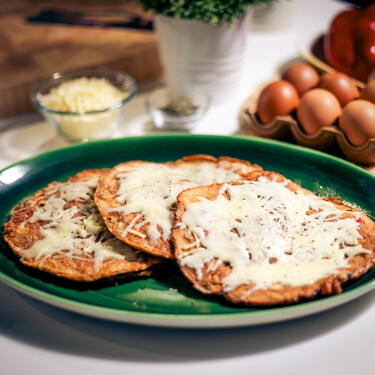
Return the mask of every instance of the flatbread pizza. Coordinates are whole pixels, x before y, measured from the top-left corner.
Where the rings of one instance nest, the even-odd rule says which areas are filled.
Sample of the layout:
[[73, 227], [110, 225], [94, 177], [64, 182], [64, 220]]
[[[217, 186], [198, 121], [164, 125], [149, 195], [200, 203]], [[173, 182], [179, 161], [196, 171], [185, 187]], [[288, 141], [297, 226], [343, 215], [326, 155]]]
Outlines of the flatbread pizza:
[[261, 306], [296, 303], [326, 295], [340, 293], [345, 282], [359, 278], [375, 264], [375, 223], [365, 214], [335, 198], [321, 198], [274, 172], [259, 171], [246, 181], [196, 187], [181, 192], [178, 197], [172, 236], [175, 248], [175, 255], [182, 272], [200, 292], [224, 295], [230, 302]]
[[13, 210], [10, 220], [4, 226], [4, 239], [10, 246], [23, 264], [62, 277], [76, 281], [94, 281], [119, 275], [126, 276], [131, 276], [142, 273], [147, 273], [151, 266], [161, 262], [162, 260], [136, 250], [119, 240], [108, 231], [94, 203], [94, 192], [98, 184], [99, 177], [103, 172], [99, 170], [86, 170], [73, 177], [69, 178], [67, 182], [52, 182], [47, 187], [42, 189]]

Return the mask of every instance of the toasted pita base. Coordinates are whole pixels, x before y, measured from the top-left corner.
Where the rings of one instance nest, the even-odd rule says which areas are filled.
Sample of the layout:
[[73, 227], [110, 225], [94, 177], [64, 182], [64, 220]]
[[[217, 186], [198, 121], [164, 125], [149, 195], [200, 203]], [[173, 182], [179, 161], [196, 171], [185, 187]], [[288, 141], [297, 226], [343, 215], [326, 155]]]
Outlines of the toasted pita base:
[[[144, 218], [140, 212], [135, 212], [127, 215], [111, 210], [122, 206], [117, 200], [118, 184], [116, 177], [120, 168], [122, 173], [125, 173], [126, 169], [135, 167], [149, 163], [144, 161], [130, 161], [130, 162], [119, 164], [100, 178], [100, 182], [95, 194], [95, 202], [108, 228], [115, 236], [129, 245], [145, 252], [162, 258], [173, 259], [174, 257], [173, 245], [170, 239], [166, 239], [163, 235], [161, 228], [158, 228], [160, 235], [156, 243], [151, 242], [147, 232], [150, 224], [146, 224], [136, 230], [140, 235], [133, 234], [128, 232], [124, 235], [124, 231], [117, 228], [127, 228], [131, 223], [135, 225], [144, 221]], [[246, 178], [256, 170], [262, 170], [258, 165], [253, 165], [246, 161], [227, 157], [216, 158], [206, 155], [192, 155], [173, 162], [163, 163], [172, 168], [177, 168], [183, 164], [198, 165], [202, 163], [211, 163], [218, 167], [226, 169], [234, 169], [240, 178]], [[138, 221], [132, 221], [139, 215]]]
[[[61, 277], [76, 281], [82, 281], [89, 282], [118, 275], [131, 276], [148, 272], [149, 267], [162, 261], [162, 260], [136, 250], [133, 250], [136, 255], [134, 262], [124, 259], [105, 260], [98, 264], [94, 262], [93, 254], [88, 253], [82, 254], [79, 259], [62, 255], [42, 256], [38, 259], [26, 259], [22, 258], [23, 252], [31, 247], [34, 243], [43, 238], [39, 230], [43, 223], [39, 222], [30, 222], [26, 223], [36, 209], [33, 202], [37, 201], [41, 204], [46, 201], [46, 193], [54, 188], [61, 186], [66, 186], [73, 182], [89, 178], [98, 178], [102, 172], [99, 170], [88, 170], [82, 172], [71, 178], [65, 183], [53, 182], [45, 188], [41, 190], [25, 201], [23, 205], [15, 208], [12, 213], [11, 218], [5, 225], [4, 230], [4, 240], [6, 241], [23, 264], [52, 274]], [[78, 207], [86, 202], [77, 201], [68, 204], [74, 204]], [[118, 241], [119, 245], [124, 246], [122, 242]]]
[[[230, 265], [222, 263], [214, 270], [210, 267], [215, 260], [205, 263], [201, 271], [201, 277], [197, 277], [196, 271], [180, 264], [187, 246], [196, 240], [184, 237], [189, 228], [179, 225], [183, 215], [189, 205], [198, 201], [198, 197], [203, 197], [213, 202], [217, 197], [222, 184], [214, 184], [209, 186], [202, 186], [186, 190], [179, 194], [175, 214], [175, 226], [172, 232], [172, 237], [175, 248], [175, 256], [183, 274], [201, 293], [222, 295], [228, 300], [234, 303], [240, 303], [257, 306], [265, 306], [297, 303], [323, 296], [337, 294], [342, 291], [342, 285], [350, 280], [356, 280], [374, 266], [375, 260], [375, 223], [364, 214], [360, 214], [360, 227], [358, 232], [362, 237], [359, 241], [364, 248], [371, 250], [372, 254], [358, 254], [349, 260], [348, 267], [335, 274], [330, 275], [311, 284], [293, 287], [285, 285], [276, 284], [269, 288], [252, 290], [255, 284], [242, 284], [225, 293], [222, 281], [231, 271]], [[254, 174], [249, 179], [255, 181], [262, 175], [271, 180], [276, 177], [279, 182], [285, 181], [285, 177], [273, 172], [259, 172]], [[346, 205], [337, 198], [328, 198], [338, 209], [343, 211], [343, 218], [346, 212], [359, 212], [353, 208]], [[292, 191], [302, 191], [306, 194], [310, 192], [291, 182], [286, 185]], [[234, 182], [229, 185], [243, 184], [241, 182]]]

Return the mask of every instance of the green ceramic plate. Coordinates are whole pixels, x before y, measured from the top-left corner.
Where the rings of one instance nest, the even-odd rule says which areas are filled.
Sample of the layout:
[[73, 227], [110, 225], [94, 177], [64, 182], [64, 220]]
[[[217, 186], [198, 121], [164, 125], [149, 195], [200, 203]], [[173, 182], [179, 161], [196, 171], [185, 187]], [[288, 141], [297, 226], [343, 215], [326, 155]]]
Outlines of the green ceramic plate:
[[[224, 155], [247, 160], [259, 164], [265, 169], [278, 171], [303, 186], [321, 195], [338, 196], [365, 211], [373, 218], [375, 217], [375, 177], [359, 168], [342, 160], [322, 153], [276, 141], [235, 137], [182, 135], [164, 135], [108, 140], [76, 145], [48, 152], [10, 166], [0, 172], [0, 227], [8, 220], [10, 212], [17, 204], [53, 180], [63, 180], [83, 169], [109, 167], [121, 162], [137, 159], [162, 162], [179, 158], [186, 155], [201, 153], [217, 156]], [[6, 244], [1, 240], [0, 265], [0, 279], [17, 290], [50, 304], [72, 311], [92, 316], [119, 321], [159, 326], [180, 327], [221, 327], [249, 325], [280, 321], [308, 315], [337, 306], [357, 298], [375, 287], [375, 268], [356, 282], [345, 288], [343, 294], [293, 306], [274, 308], [248, 308], [232, 305], [219, 297], [203, 295], [194, 290], [174, 266], [159, 268], [151, 278], [122, 281], [117, 285], [102, 283], [84, 285], [67, 282], [35, 270], [31, 270], [19, 264]]]

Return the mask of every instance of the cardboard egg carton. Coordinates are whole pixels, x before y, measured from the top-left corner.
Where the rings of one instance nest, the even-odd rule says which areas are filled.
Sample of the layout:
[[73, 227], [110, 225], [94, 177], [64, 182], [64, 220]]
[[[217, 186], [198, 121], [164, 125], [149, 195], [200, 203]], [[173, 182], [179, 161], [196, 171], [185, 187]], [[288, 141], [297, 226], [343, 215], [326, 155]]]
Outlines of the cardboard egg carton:
[[241, 133], [245, 135], [253, 135], [266, 138], [285, 140], [292, 137], [296, 143], [302, 146], [326, 152], [334, 151], [338, 147], [342, 153], [348, 160], [358, 164], [363, 164], [367, 165], [375, 163], [375, 138], [371, 138], [363, 146], [355, 146], [349, 143], [343, 131], [336, 126], [322, 127], [318, 133], [312, 135], [306, 134], [294, 115], [280, 116], [275, 117], [270, 123], [265, 124], [261, 123], [256, 113], [257, 103], [260, 92], [264, 85], [247, 98], [242, 107], [240, 114], [240, 125]]

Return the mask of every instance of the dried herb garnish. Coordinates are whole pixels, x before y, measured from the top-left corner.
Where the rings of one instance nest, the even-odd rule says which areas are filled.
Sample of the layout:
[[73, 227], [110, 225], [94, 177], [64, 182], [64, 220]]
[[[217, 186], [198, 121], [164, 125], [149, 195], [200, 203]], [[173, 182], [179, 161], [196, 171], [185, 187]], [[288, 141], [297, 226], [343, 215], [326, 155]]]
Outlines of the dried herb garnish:
[[158, 109], [170, 115], [174, 115], [183, 116], [195, 114], [199, 106], [195, 105], [189, 98], [183, 97], [179, 97], [169, 101], [166, 105]]

